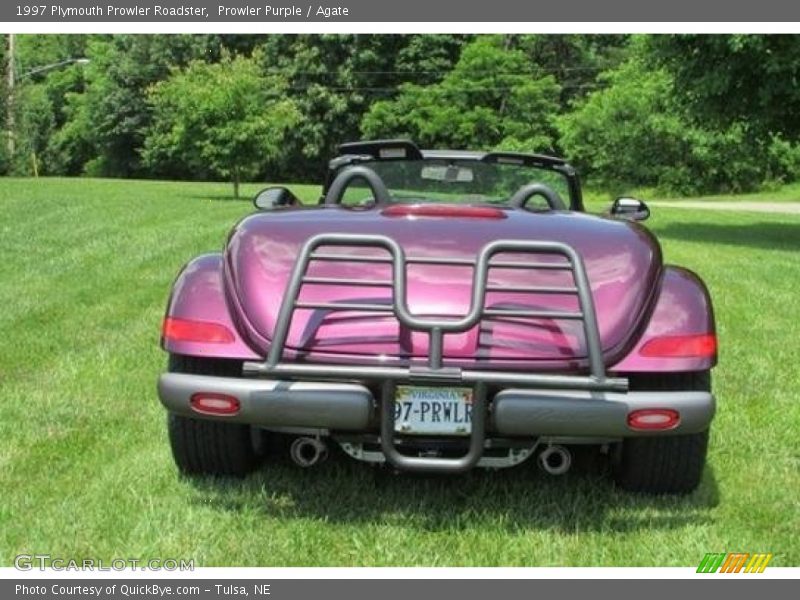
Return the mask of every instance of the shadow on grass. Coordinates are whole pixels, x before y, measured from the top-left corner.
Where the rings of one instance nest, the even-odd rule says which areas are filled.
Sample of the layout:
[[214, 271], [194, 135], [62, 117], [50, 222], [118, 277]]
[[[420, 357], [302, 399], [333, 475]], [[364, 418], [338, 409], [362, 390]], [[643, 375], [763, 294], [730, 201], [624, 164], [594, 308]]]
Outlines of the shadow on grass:
[[700, 223], [673, 222], [661, 227], [656, 227], [652, 230], [660, 238], [667, 238], [692, 242], [746, 246], [771, 250], [800, 250], [800, 223], [763, 222], [742, 224], [717, 224], [705, 222]]
[[358, 524], [394, 524], [426, 531], [453, 531], [489, 528], [513, 532], [525, 530], [552, 530], [567, 533], [590, 532], [624, 532], [673, 529], [704, 524], [712, 520], [708, 511], [720, 502], [713, 470], [707, 467], [700, 489], [688, 496], [650, 496], [630, 494], [615, 489], [611, 481], [607, 459], [587, 448], [576, 451], [574, 468], [566, 476], [552, 477], [540, 471], [532, 460], [516, 468], [498, 471], [476, 470], [459, 476], [424, 476], [394, 473], [390, 469], [358, 463], [337, 453], [327, 463], [308, 470], [300, 470], [282, 456], [272, 457], [263, 469], [243, 481], [191, 478], [197, 492], [196, 502], [225, 511], [258, 511], [269, 517], [284, 519], [311, 518], [337, 523]]

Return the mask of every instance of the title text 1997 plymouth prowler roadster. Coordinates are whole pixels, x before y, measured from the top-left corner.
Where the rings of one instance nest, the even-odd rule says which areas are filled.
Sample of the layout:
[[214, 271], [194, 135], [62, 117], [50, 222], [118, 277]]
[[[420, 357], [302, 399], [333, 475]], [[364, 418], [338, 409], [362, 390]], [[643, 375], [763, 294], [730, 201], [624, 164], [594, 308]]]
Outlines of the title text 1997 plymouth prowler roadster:
[[315, 465], [334, 443], [352, 458], [408, 471], [455, 473], [476, 467], [509, 468], [535, 456], [549, 474], [565, 473], [571, 465], [570, 445], [591, 444], [609, 453], [616, 482], [624, 489], [655, 493], [692, 491], [701, 478], [715, 404], [710, 389], [710, 370], [716, 363], [715, 325], [709, 295], [697, 275], [663, 263], [658, 241], [637, 222], [650, 214], [644, 202], [619, 198], [606, 217], [585, 214], [576, 172], [560, 158], [500, 152], [420, 151], [412, 142], [393, 140], [345, 144], [331, 164], [319, 206], [304, 206], [285, 188], [267, 188], [255, 198], [259, 210], [234, 226], [222, 253], [199, 256], [187, 264], [176, 280], [164, 319], [162, 345], [169, 354], [169, 371], [161, 375], [157, 390], [168, 412], [169, 434], [175, 460], [183, 472], [241, 476], [258, 464], [267, 435], [290, 435], [290, 457], [301, 466]]

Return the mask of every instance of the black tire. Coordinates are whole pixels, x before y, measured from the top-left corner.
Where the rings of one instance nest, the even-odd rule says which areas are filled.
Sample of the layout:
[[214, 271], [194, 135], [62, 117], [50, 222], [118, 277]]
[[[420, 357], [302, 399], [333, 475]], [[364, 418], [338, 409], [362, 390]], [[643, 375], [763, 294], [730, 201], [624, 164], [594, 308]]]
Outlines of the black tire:
[[[709, 430], [700, 433], [670, 436], [628, 438], [619, 446], [614, 467], [614, 478], [618, 486], [627, 491], [651, 494], [684, 494], [694, 491], [700, 483], [706, 459], [709, 436]], [[711, 386], [710, 372], [700, 372], [634, 376], [630, 380], [632, 390], [664, 390], [709, 391]]]
[[[245, 424], [229, 423], [194, 418], [168, 413], [168, 433], [174, 461], [182, 473], [189, 475], [205, 475], [235, 477], [243, 477], [255, 469], [260, 462], [260, 456], [255, 447], [253, 433], [250, 426]], [[236, 361], [216, 360], [177, 355], [169, 356], [168, 371], [173, 372], [233, 377], [241, 375], [241, 363]]]

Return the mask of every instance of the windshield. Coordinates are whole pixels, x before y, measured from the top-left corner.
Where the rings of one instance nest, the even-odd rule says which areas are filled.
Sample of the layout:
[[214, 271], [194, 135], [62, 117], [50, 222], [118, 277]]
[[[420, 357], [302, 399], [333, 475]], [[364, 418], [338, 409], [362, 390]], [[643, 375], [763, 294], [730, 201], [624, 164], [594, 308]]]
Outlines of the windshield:
[[[383, 181], [395, 202], [451, 202], [500, 204], [506, 202], [519, 188], [532, 183], [541, 183], [551, 187], [569, 207], [570, 201], [568, 178], [561, 173], [550, 169], [518, 164], [469, 160], [432, 158], [412, 161], [397, 160], [367, 161], [358, 163], [375, 171]], [[373, 202], [371, 189], [364, 181], [354, 180], [345, 193], [342, 204], [353, 206], [368, 205]], [[545, 202], [542, 198], [531, 198], [529, 208], [534, 208], [538, 202]]]

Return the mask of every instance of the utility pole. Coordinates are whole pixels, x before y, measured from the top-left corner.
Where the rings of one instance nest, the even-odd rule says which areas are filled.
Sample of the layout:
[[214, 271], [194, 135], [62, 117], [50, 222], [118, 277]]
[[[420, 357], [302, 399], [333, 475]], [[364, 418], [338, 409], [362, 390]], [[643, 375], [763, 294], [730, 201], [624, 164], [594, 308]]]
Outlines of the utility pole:
[[9, 32], [8, 38], [7, 75], [7, 97], [6, 106], [7, 112], [6, 116], [7, 140], [8, 160], [12, 161], [15, 151], [15, 141], [14, 137], [15, 123], [14, 98], [15, 74], [15, 57], [14, 34]]

